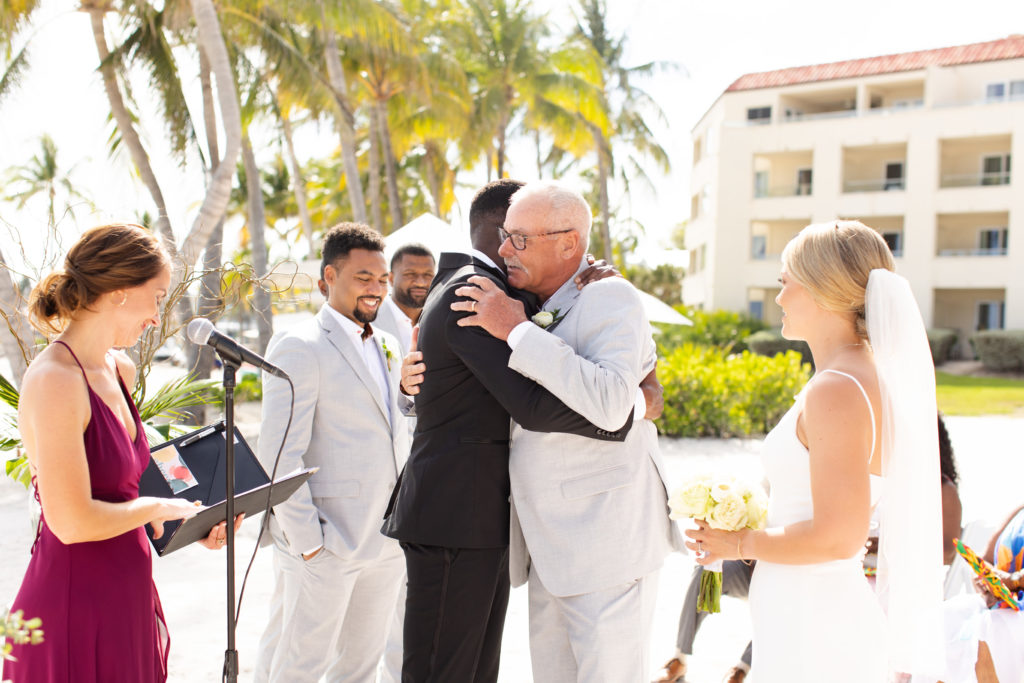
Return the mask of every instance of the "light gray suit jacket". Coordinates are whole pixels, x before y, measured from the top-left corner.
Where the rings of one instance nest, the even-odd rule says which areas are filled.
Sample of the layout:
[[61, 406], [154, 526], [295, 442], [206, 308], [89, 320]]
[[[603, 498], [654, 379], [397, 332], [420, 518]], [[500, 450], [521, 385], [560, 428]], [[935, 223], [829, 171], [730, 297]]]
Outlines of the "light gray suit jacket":
[[[386, 355], [380, 346], [382, 338], [393, 355], [389, 363], [390, 405], [386, 405], [379, 387], [356, 348], [325, 304], [317, 316], [271, 338], [266, 358], [289, 374], [295, 386], [295, 413], [278, 467], [278, 476], [300, 467], [320, 467], [319, 471], [287, 501], [275, 507], [269, 528], [278, 547], [297, 556], [322, 544], [338, 557], [365, 560], [377, 559], [384, 551], [401, 552], [396, 542], [380, 534], [381, 521], [397, 478], [409, 454], [409, 434], [397, 403], [401, 360], [395, 338], [377, 329], [374, 336], [383, 359]], [[263, 373], [262, 427], [257, 449], [259, 459], [269, 474], [288, 420], [290, 393], [286, 381]], [[392, 429], [392, 418], [401, 428]]]
[[[525, 583], [531, 565], [552, 595], [565, 596], [592, 592], [637, 579], [660, 568], [668, 551], [684, 549], [681, 534], [668, 517], [665, 471], [653, 422], [637, 419], [624, 442], [597, 441], [569, 434], [531, 432], [513, 424], [510, 457], [512, 504], [510, 567], [513, 585]], [[620, 278], [605, 279], [578, 290], [571, 278], [544, 304], [544, 310], [558, 310], [563, 319], [548, 332], [534, 325], [517, 344], [508, 366], [542, 385], [570, 407], [604, 430], [620, 429], [633, 408], [639, 383], [655, 365], [656, 351], [641, 300], [632, 285]]]

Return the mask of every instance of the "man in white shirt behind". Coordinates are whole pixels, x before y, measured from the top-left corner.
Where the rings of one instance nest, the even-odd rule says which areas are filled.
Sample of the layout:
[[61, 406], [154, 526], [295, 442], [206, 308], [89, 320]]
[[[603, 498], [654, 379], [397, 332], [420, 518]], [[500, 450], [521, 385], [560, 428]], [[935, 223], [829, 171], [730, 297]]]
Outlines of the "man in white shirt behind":
[[389, 282], [391, 287], [390, 295], [384, 298], [375, 324], [398, 338], [401, 346], [402, 356], [410, 350], [412, 329], [418, 322], [432, 281], [436, 272], [436, 265], [434, 257], [430, 250], [422, 244], [412, 243], [401, 246], [393, 255], [390, 264]]

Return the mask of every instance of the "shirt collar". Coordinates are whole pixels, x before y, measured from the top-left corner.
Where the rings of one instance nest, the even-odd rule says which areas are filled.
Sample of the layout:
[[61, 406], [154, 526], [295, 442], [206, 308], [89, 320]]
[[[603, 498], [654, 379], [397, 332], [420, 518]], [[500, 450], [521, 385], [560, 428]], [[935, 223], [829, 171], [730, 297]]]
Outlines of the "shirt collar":
[[359, 337], [363, 334], [365, 325], [354, 321], [340, 313], [329, 304], [324, 304], [325, 308], [330, 312], [339, 323], [345, 333]]
[[382, 306], [387, 306], [396, 316], [398, 320], [406, 320], [410, 325], [414, 324], [412, 320], [393, 299], [394, 298], [390, 295], [383, 299]]
[[498, 266], [491, 258], [482, 252], [476, 249], [470, 249], [470, 255], [482, 261], [491, 267], [500, 271], [504, 270]]

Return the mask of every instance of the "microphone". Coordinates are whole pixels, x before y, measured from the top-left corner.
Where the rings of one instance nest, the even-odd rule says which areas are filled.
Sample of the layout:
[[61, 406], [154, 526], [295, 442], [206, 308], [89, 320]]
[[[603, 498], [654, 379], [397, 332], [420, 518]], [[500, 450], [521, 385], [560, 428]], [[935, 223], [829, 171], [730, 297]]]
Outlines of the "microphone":
[[287, 373], [269, 362], [253, 351], [243, 346], [231, 338], [216, 330], [212, 322], [204, 318], [194, 318], [187, 327], [187, 337], [194, 343], [199, 345], [208, 344], [227, 360], [236, 364], [247, 362], [279, 378], [288, 379]]

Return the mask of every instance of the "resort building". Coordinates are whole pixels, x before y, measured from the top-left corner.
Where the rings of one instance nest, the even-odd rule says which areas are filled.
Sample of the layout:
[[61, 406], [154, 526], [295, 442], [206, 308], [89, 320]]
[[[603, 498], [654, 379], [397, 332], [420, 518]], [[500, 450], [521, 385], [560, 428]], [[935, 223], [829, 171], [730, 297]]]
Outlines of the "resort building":
[[779, 256], [785, 244], [806, 224], [843, 218], [858, 219], [880, 231], [896, 256], [897, 271], [909, 279], [928, 327], [958, 329], [961, 353], [969, 353], [966, 339], [976, 330], [995, 328], [1024, 329], [1024, 173], [1012, 173], [1012, 159], [1024, 157], [1024, 36], [1016, 35], [991, 42], [743, 75], [718, 98], [692, 131], [691, 211], [685, 239], [691, 258], [683, 290], [684, 303], [702, 308], [746, 311], [776, 326], [782, 313], [773, 300], [778, 292]]

